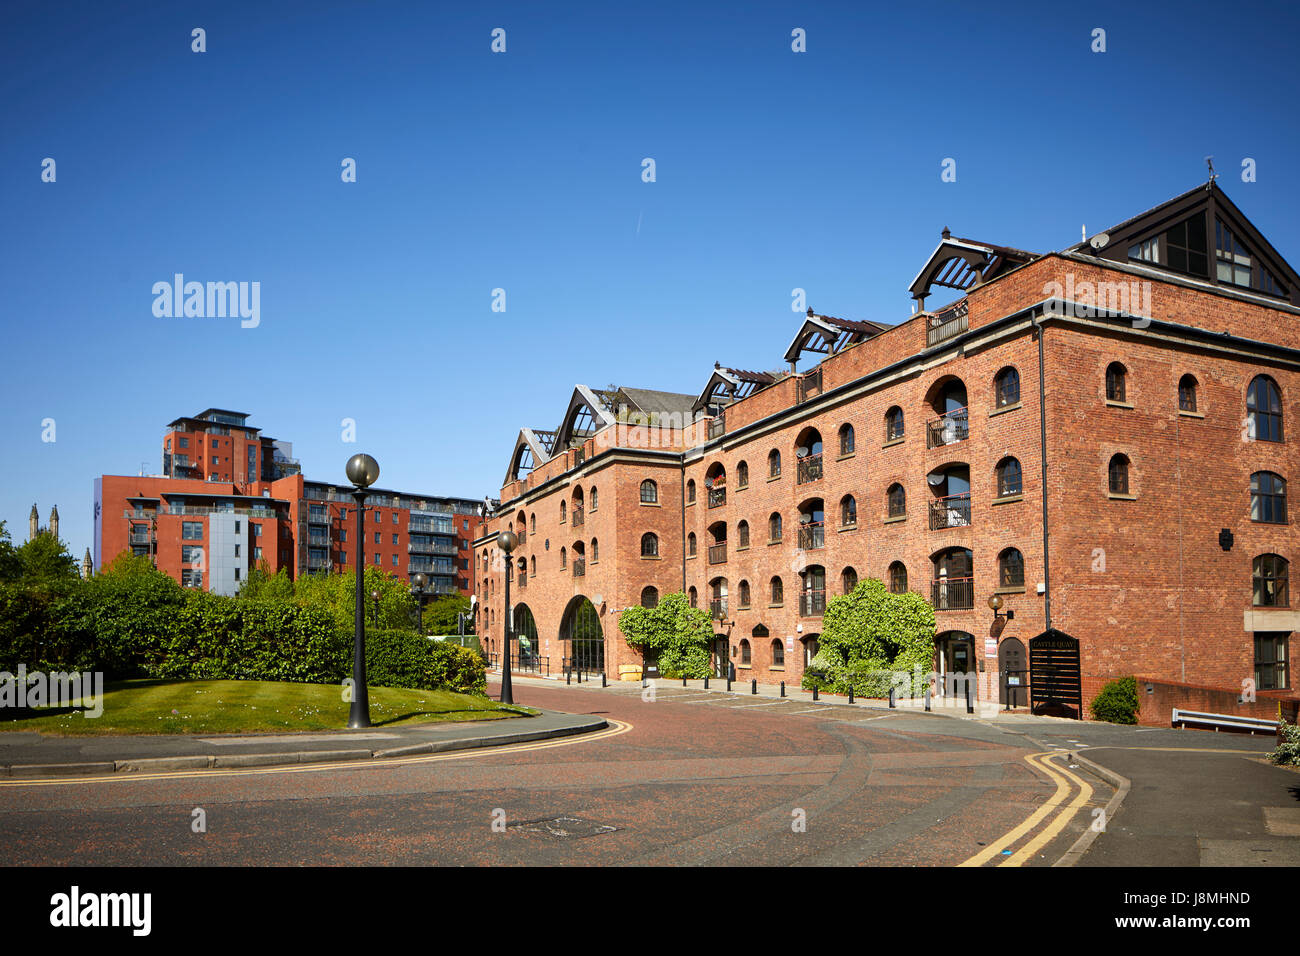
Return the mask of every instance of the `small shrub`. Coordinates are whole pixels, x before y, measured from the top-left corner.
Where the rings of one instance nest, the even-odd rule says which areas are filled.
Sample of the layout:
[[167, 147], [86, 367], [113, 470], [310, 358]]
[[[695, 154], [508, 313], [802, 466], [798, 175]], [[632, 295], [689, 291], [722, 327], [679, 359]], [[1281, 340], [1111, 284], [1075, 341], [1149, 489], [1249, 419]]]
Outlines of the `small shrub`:
[[1280, 732], [1282, 740], [1278, 747], [1270, 754], [1270, 758], [1273, 763], [1280, 765], [1291, 765], [1300, 766], [1300, 724], [1290, 724], [1283, 718], [1280, 723]]
[[[378, 630], [368, 632], [366, 638], [366, 676], [368, 685], [451, 691], [464, 694], [486, 695], [486, 676], [482, 658], [473, 650], [446, 642], [438, 642], [401, 630]], [[350, 652], [345, 660], [350, 674], [351, 658]]]
[[1125, 677], [1107, 683], [1092, 701], [1091, 706], [1092, 715], [1095, 720], [1128, 725], [1136, 724], [1139, 704], [1135, 677]]

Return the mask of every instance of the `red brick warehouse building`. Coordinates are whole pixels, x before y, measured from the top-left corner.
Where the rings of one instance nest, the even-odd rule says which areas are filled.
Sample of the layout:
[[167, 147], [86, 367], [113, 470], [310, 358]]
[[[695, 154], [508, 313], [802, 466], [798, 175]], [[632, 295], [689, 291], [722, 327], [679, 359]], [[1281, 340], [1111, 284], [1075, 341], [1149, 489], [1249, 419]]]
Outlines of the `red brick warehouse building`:
[[[351, 486], [304, 479], [290, 443], [267, 437], [247, 423], [248, 413], [209, 408], [195, 416], [173, 420], [163, 438], [162, 476], [101, 476], [95, 483], [94, 563], [97, 569], [123, 551], [146, 556], [183, 585], [233, 595], [250, 570], [263, 563], [272, 574], [286, 568], [290, 575], [348, 570], [355, 561], [355, 506]], [[423, 572], [433, 594], [472, 592], [474, 552], [469, 543], [479, 531], [482, 507], [478, 501], [370, 488], [366, 501], [365, 562], [403, 579]]]
[[[1293, 696], [1289, 657], [1300, 614], [1289, 606], [1289, 561], [1298, 554], [1287, 507], [1287, 482], [1300, 471], [1295, 419], [1300, 388], [1300, 276], [1213, 182], [1183, 194], [1086, 241], [1047, 255], [944, 235], [909, 288], [917, 311], [897, 326], [807, 314], [786, 353], [790, 373], [752, 373], [717, 366], [698, 397], [634, 389], [576, 389], [557, 430], [519, 433], [497, 510], [476, 542], [484, 628], [499, 648], [504, 619], [503, 566], [492, 561], [498, 529], [519, 532], [512, 589], [513, 623], [553, 665], [575, 655], [614, 677], [641, 662], [617, 629], [620, 610], [680, 589], [715, 612], [715, 672], [734, 662], [741, 678], [797, 683], [817, 647], [825, 601], [868, 576], [920, 593], [936, 607], [936, 669], [994, 675], [1028, 668], [1031, 687], [1052, 681], [1042, 649], [1054, 641], [1083, 674], [1069, 701], [1073, 713], [1109, 678], [1133, 674], [1152, 684], [1191, 685], [1239, 694], [1253, 682], [1266, 712], [1272, 696]], [[926, 300], [939, 288], [956, 290], [956, 302], [927, 311]], [[988, 600], [996, 595], [1015, 617], [995, 619]], [[981, 685], [985, 697], [1007, 693], [996, 678]]]

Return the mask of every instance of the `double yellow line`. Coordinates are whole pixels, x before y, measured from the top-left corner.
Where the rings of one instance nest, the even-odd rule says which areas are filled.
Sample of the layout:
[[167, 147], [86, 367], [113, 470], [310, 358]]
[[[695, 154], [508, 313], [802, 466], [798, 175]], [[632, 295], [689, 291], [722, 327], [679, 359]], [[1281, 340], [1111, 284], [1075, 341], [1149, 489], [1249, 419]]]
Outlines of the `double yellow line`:
[[[1047, 775], [1056, 785], [1056, 792], [1019, 825], [958, 866], [967, 867], [982, 866], [1033, 832], [1054, 813], [1057, 815], [1016, 851], [998, 865], [1018, 867], [1032, 859], [1039, 849], [1058, 836], [1082, 806], [1092, 798], [1093, 787], [1080, 776], [1050, 763], [1052, 757], [1065, 754], [1065, 750], [1027, 755], [1024, 759], [1032, 767]], [[1075, 785], [1079, 787], [1077, 795], [1066, 805], [1066, 799]]]
[[630, 723], [609, 718], [607, 728], [593, 733], [578, 734], [554, 739], [493, 747], [487, 747], [406, 757], [382, 758], [276, 766], [139, 773], [125, 772], [102, 776], [84, 776], [11, 780], [0, 781], [0, 788], [56, 786], [190, 779], [208, 777], [232, 777], [265, 774], [288, 774], [414, 765], [433, 762], [512, 754], [592, 742], [620, 735], [634, 729]]

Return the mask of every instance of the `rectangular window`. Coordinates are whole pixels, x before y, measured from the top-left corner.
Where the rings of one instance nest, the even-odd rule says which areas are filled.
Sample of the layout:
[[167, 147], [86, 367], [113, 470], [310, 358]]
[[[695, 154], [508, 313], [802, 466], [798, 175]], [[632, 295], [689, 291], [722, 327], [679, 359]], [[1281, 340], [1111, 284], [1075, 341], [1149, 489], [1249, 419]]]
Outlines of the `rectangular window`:
[[240, 550], [241, 546], [238, 544], [234, 544], [234, 556], [239, 557], [241, 552]]
[[392, 542], [394, 546], [399, 545], [399, 536], [397, 533], [393, 533], [392, 538]]
[[392, 522], [394, 525], [399, 524], [399, 515], [395, 510], [392, 514]]
[[178, 448], [189, 448], [189, 441], [187, 437], [180, 436], [182, 437], [178, 437], [177, 444]]
[[202, 522], [191, 522], [185, 521], [182, 526], [182, 540], [203, 540], [203, 526]]
[[258, 523], [250, 523], [254, 539], [255, 538], [260, 538], [262, 533], [262, 526]]
[[374, 543], [378, 544], [381, 543], [381, 532], [376, 531], [374, 534]]
[[1203, 276], [1209, 276], [1208, 256], [1206, 244], [1205, 216], [1203, 212], [1195, 215], [1173, 227], [1164, 234], [1168, 265], [1176, 271]]
[[235, 524], [234, 532], [237, 534], [241, 533], [241, 526], [242, 522], [237, 520]]
[[347, 543], [347, 529], [340, 529], [339, 534], [339, 539], [341, 543]]
[[398, 566], [398, 555], [394, 553], [391, 557], [393, 566]]
[[379, 553], [375, 553], [373, 563], [378, 566], [381, 562], [381, 556]]
[[234, 567], [234, 578], [236, 581], [240, 580], [241, 572], [239, 567]]
[[263, 557], [263, 549], [260, 547], [254, 547], [253, 552], [253, 556], [254, 560], [261, 560]]
[[1254, 633], [1255, 654], [1255, 667], [1256, 689], [1261, 690], [1280, 690], [1289, 689], [1289, 663], [1288, 658], [1289, 632]]

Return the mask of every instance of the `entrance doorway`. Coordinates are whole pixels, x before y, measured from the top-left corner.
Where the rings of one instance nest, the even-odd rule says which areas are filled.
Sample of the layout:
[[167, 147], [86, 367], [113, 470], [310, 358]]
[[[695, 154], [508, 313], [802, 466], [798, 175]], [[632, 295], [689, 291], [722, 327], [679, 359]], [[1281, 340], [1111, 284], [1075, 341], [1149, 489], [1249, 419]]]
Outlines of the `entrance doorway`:
[[966, 632], [948, 632], [937, 637], [935, 642], [937, 670], [940, 676], [939, 683], [943, 696], [965, 697], [965, 682], [970, 681], [972, 685], [972, 697], [977, 696], [974, 692], [977, 687], [975, 676], [974, 636]]
[[999, 704], [1012, 707], [1026, 706], [1028, 702], [1028, 669], [1025, 646], [1017, 637], [1003, 639], [998, 648], [998, 664], [1000, 689]]
[[716, 635], [713, 647], [713, 676], [724, 680], [728, 675], [728, 670], [730, 662], [730, 650], [729, 639], [723, 635]]

